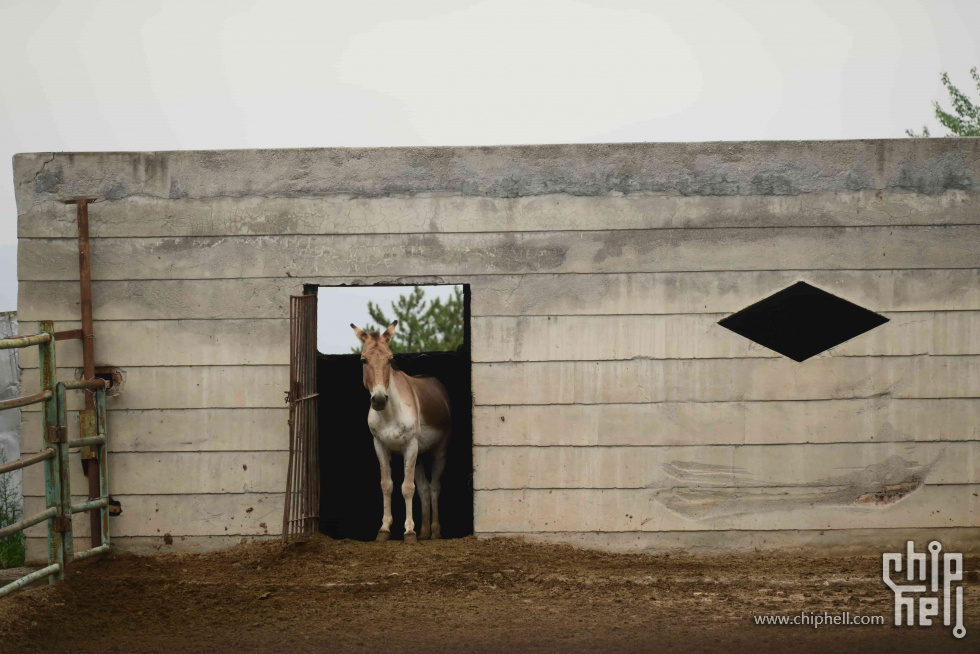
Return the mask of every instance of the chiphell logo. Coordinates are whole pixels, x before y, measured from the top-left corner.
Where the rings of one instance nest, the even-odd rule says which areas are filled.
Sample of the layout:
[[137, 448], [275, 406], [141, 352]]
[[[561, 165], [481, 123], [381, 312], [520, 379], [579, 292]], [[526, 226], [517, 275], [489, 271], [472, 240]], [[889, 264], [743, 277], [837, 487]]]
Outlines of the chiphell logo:
[[[937, 540], [928, 543], [929, 557], [923, 552], [915, 552], [913, 541], [908, 541], [904, 560], [906, 582], [918, 581], [924, 583], [899, 585], [892, 578], [893, 573], [903, 573], [903, 553], [884, 553], [882, 559], [882, 576], [885, 583], [895, 594], [895, 625], [901, 625], [904, 612], [905, 624], [910, 626], [916, 624], [914, 615], [918, 615], [918, 626], [932, 626], [934, 617], [939, 617], [941, 590], [943, 625], [952, 626], [952, 613], [955, 605], [955, 626], [952, 631], [954, 637], [960, 639], [966, 636], [966, 629], [963, 624], [963, 583], [954, 584], [963, 580], [963, 555], [959, 553], [942, 553], [942, 546]], [[951, 600], [955, 589], [955, 604]], [[915, 595], [919, 595], [917, 607], [915, 601]]]

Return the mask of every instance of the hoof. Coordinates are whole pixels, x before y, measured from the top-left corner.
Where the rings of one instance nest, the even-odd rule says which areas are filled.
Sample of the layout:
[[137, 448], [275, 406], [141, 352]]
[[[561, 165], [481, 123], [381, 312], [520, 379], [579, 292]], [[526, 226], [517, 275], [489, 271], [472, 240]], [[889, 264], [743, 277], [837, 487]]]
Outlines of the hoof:
[[413, 544], [417, 543], [417, 535], [413, 532], [406, 532], [404, 536], [404, 542], [406, 543]]
[[384, 542], [390, 540], [390, 532], [386, 531], [379, 531], [376, 538], [376, 542]]
[[417, 537], [421, 540], [427, 540], [431, 538], [431, 536], [430, 531], [426, 529], [422, 529]]
[[440, 539], [442, 538], [441, 533], [441, 529], [438, 527], [433, 527], [431, 533], [431, 539], [435, 540]]

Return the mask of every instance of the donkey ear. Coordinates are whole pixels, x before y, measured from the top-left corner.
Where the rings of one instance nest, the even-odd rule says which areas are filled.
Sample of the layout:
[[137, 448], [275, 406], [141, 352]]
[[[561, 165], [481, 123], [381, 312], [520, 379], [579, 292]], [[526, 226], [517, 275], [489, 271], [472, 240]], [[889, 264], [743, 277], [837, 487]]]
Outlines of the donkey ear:
[[399, 321], [395, 320], [389, 325], [382, 335], [383, 340], [387, 343], [392, 339], [395, 333], [398, 322]]
[[358, 328], [355, 324], [351, 323], [350, 325], [353, 330], [362, 343], [366, 341], [368, 337], [367, 333], [362, 330], [363, 329]]

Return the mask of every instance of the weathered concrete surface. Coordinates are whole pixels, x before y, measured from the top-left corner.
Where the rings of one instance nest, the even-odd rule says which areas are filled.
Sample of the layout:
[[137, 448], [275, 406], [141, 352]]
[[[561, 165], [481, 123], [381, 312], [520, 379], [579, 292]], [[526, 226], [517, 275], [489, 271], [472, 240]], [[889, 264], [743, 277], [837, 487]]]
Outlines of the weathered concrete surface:
[[[93, 281], [93, 313], [97, 319], [108, 320], [209, 319], [274, 318], [289, 319], [289, 294], [302, 294], [304, 282], [283, 277], [273, 279], [177, 280]], [[78, 293], [78, 282], [38, 282], [20, 281], [19, 303], [27, 316], [43, 315], [52, 320], [66, 321], [79, 320]]]
[[[21, 449], [20, 434], [21, 412], [19, 408], [0, 411], [0, 452], [4, 453], [6, 460], [12, 461], [20, 457]], [[0, 354], [0, 401], [20, 396], [21, 375], [18, 363], [19, 350], [2, 350]], [[0, 312], [0, 338], [19, 334], [17, 312]], [[11, 473], [14, 482], [13, 486], [16, 493], [20, 492], [21, 471]]]
[[[96, 334], [95, 355], [96, 366], [133, 367], [185, 365], [289, 365], [289, 343], [282, 338], [283, 333], [288, 333], [288, 319], [245, 320], [112, 321], [95, 321], [94, 328]], [[81, 341], [73, 340], [58, 343], [57, 360], [60, 367], [83, 366]], [[38, 355], [35, 348], [34, 352], [23, 351], [21, 368], [38, 368]], [[80, 321], [60, 321], [55, 323], [56, 331], [80, 328]]]
[[[500, 198], [447, 195], [369, 198], [352, 196], [273, 198], [262, 197], [187, 199], [162, 199], [140, 196], [92, 204], [99, 217], [89, 231], [94, 238], [274, 235], [380, 234], [624, 230], [675, 228], [855, 226], [965, 224], [980, 223], [980, 195], [960, 190], [948, 190], [937, 196], [867, 190], [826, 192], [797, 195], [686, 196], [639, 193], [626, 195], [576, 196], [561, 194], [528, 197]], [[75, 238], [75, 208], [55, 200], [37, 204], [19, 218], [20, 238]]]
[[[114, 409], [107, 412], [110, 452], [201, 452], [248, 451], [269, 452], [288, 451], [288, 410], [284, 404], [275, 408], [230, 408], [119, 410]], [[39, 451], [42, 445], [41, 413], [35, 412], [23, 412], [22, 417], [23, 451], [27, 453]], [[69, 420], [69, 438], [79, 438], [77, 421]]]
[[[980, 270], [938, 268], [914, 270], [764, 270], [742, 271], [611, 274], [550, 274], [480, 278], [473, 285], [473, 316], [655, 314], [733, 313], [801, 280], [862, 306], [881, 312], [953, 310], [980, 310]], [[769, 267], [767, 259], [758, 265]]]
[[473, 393], [477, 405], [546, 404], [586, 404], [670, 402], [709, 402], [849, 399], [882, 396], [901, 398], [927, 398], [980, 397], [980, 356], [923, 356], [919, 357], [825, 357], [806, 362], [805, 368], [786, 358], [722, 359], [709, 360], [687, 359], [567, 362], [478, 363], [473, 365]]
[[518, 197], [561, 193], [581, 196], [649, 192], [696, 196], [782, 195], [870, 190], [891, 190], [935, 196], [949, 190], [974, 190], [980, 175], [980, 143], [970, 139], [901, 139], [862, 141], [599, 144], [491, 147], [358, 148], [120, 153], [42, 153], [14, 155], [14, 176], [18, 213], [23, 214], [40, 202], [87, 196], [116, 201], [136, 195], [155, 198], [192, 199], [221, 197], [296, 197], [341, 194], [374, 197], [442, 192], [467, 196]]
[[[884, 228], [823, 228], [670, 230], [468, 234], [192, 237], [167, 238], [92, 239], [92, 277], [97, 280], [274, 277], [299, 277], [377, 275], [401, 276], [542, 273], [612, 273], [633, 272], [832, 269], [980, 268], [980, 225], [944, 226], [920, 226]], [[77, 280], [79, 266], [71, 264], [70, 255], [77, 255], [77, 244], [71, 239], [21, 239], [17, 269], [21, 280]]]
[[[682, 517], [657, 500], [661, 491], [650, 489], [540, 489], [477, 491], [475, 504], [479, 532], [613, 532], [636, 531], [702, 531], [706, 529], [768, 530], [885, 528], [896, 525], [908, 528], [975, 526], [980, 503], [980, 485], [926, 486], [885, 510], [862, 504], [844, 506], [829, 504], [803, 511], [794, 503], [783, 510], [724, 515], [706, 522]], [[114, 536], [161, 536], [169, 531], [173, 536], [254, 535], [273, 533], [282, 516], [282, 494], [231, 493], [214, 495], [113, 495], [128, 508], [113, 524]], [[811, 490], [788, 487], [774, 490], [781, 501], [788, 496], [809, 503]], [[85, 515], [74, 516], [73, 530], [76, 537], [88, 535]], [[29, 513], [43, 510], [43, 497], [27, 497], [24, 510]], [[44, 535], [44, 525], [29, 528], [29, 536]]]
[[[477, 317], [472, 320], [475, 362], [591, 360], [717, 358], [780, 358], [779, 354], [721, 327], [717, 322], [728, 314], [589, 316]], [[288, 319], [271, 319], [96, 321], [96, 364], [129, 367], [188, 365], [288, 365], [288, 344], [281, 335], [288, 332]], [[950, 312], [883, 312], [890, 322], [817, 356], [888, 356], [980, 354], [980, 311], [954, 311]], [[69, 341], [58, 344], [58, 364], [64, 367], [83, 365], [80, 341]], [[21, 368], [38, 368], [37, 349], [21, 351]], [[75, 321], [56, 321], [56, 330], [76, 329], [81, 324]]]
[[[279, 408], [283, 406], [284, 388], [288, 387], [288, 365], [281, 366], [200, 366], [134, 367], [124, 370], [125, 392], [116, 397], [107, 397], [107, 408], [111, 410], [152, 409], [243, 408]], [[24, 390], [39, 388], [38, 369], [24, 370], [23, 384]], [[78, 410], [85, 407], [80, 393], [71, 393], [67, 403], [68, 410]], [[80, 371], [75, 368], [58, 368], [59, 379], [81, 378]], [[37, 404], [24, 408], [24, 413], [40, 411]]]
[[678, 508], [699, 507], [707, 493], [694, 490], [686, 496], [675, 498], [675, 491], [647, 489], [561, 489], [485, 490], [476, 492], [475, 505], [477, 532], [487, 534], [497, 532], [608, 532], [732, 530], [777, 530], [834, 529], [975, 527], [980, 516], [980, 485], [924, 486], [901, 501], [883, 508], [858, 502], [844, 505], [836, 501], [822, 502], [821, 490], [797, 486], [765, 488], [763, 494], [742, 492], [742, 497], [727, 495], [728, 502], [718, 513], [705, 516], [682, 513]]
[[[635, 549], [857, 544], [870, 549], [901, 534], [948, 536], [968, 548], [980, 546], [976, 463], [980, 409], [980, 143], [972, 139], [909, 139], [892, 141], [733, 143], [19, 155], [15, 158], [20, 244], [20, 314], [23, 320], [53, 319], [67, 329], [79, 321], [74, 213], [60, 201], [90, 195], [98, 363], [123, 367], [125, 391], [108, 402], [114, 493], [125, 498], [126, 514], [112, 526], [121, 548], [166, 547], [164, 535], [195, 549], [278, 531], [285, 443], [288, 295], [301, 293], [304, 285], [451, 283], [471, 285], [474, 351], [476, 530]], [[802, 364], [789, 361], [716, 326], [720, 318], [801, 280], [887, 316], [891, 322]], [[76, 342], [59, 347], [60, 376], [74, 378], [80, 360]], [[26, 359], [25, 388], [37, 383], [36, 359]], [[23, 411], [24, 429], [38, 431], [39, 413]], [[271, 519], [256, 521], [258, 498]], [[23, 446], [41, 447], [32, 434]]]
[[[811, 270], [606, 274], [550, 274], [396, 277], [338, 277], [214, 279], [196, 280], [139, 280], [97, 281], [93, 283], [93, 304], [97, 320], [123, 320], [288, 318], [288, 295], [302, 293], [304, 282], [327, 286], [389, 284], [469, 283], [472, 289], [472, 316], [658, 314], [732, 313], [802, 279], [829, 292], [879, 312], [980, 310], [980, 269], [921, 269], [917, 270]], [[21, 281], [19, 303], [22, 320], [78, 320], [77, 282]]]
[[[481, 362], [589, 360], [620, 360], [632, 358], [670, 359], [689, 358], [739, 358], [750, 357], [781, 358], [779, 354], [734, 333], [717, 323], [728, 314], [596, 316], [554, 316], [474, 318], [472, 322], [473, 338], [473, 360]], [[980, 311], [883, 313], [889, 322], [818, 355], [822, 357], [849, 356], [887, 356], [980, 354]]]
[[[199, 495], [131, 495], [113, 492], [113, 497], [121, 502], [124, 507], [123, 514], [113, 519], [112, 536], [135, 536], [162, 537], [166, 532], [176, 536], [256, 536], [281, 532], [283, 493], [230, 493]], [[76, 538], [87, 537], [89, 533], [89, 520], [86, 514], [75, 514], [73, 518], [73, 533]], [[25, 513], [33, 514], [44, 510], [44, 497], [25, 497]], [[44, 524], [29, 528], [25, 532], [30, 538], [46, 535]], [[73, 502], [86, 501], [87, 495], [73, 496]]]
[[[285, 488], [288, 451], [266, 452], [240, 452], [137, 452], [115, 453], [110, 457], [109, 472], [110, 478], [117, 487], [132, 495], [168, 495], [246, 493], [280, 493]], [[25, 470], [23, 488], [25, 497], [44, 497], [44, 473], [38, 465]], [[71, 458], [72, 494], [83, 495], [87, 493], [87, 480], [82, 471], [79, 455], [73, 454]]]
[[884, 491], [886, 487], [908, 485], [894, 491], [902, 497], [926, 484], [980, 484], [980, 443], [972, 440], [952, 443], [880, 443], [798, 444], [774, 447], [768, 445], [659, 447], [478, 447], [474, 449], [475, 487], [482, 490], [535, 488], [603, 488], [608, 489], [709, 487], [714, 493], [726, 488], [730, 495], [773, 487], [799, 486], [839, 489], [857, 497]]
[[851, 443], [949, 441], [976, 441], [980, 422], [980, 398], [899, 399], [883, 394], [861, 399], [761, 401], [663, 402], [654, 403], [474, 406], [474, 445], [479, 446], [589, 446], [780, 445], [806, 443]]

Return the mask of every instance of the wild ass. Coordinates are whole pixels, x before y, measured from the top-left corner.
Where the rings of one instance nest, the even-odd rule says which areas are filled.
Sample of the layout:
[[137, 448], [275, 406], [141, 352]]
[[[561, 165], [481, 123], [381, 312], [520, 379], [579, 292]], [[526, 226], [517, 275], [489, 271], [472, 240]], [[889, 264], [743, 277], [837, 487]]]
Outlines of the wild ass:
[[[374, 448], [381, 467], [381, 485], [384, 501], [383, 517], [377, 540], [386, 541], [390, 538], [392, 481], [390, 461], [392, 452], [403, 454], [404, 462], [404, 479], [401, 490], [406, 505], [405, 542], [417, 542], [413, 518], [412, 500], [417, 487], [421, 498], [422, 523], [419, 538], [441, 538], [438, 508], [441, 477], [445, 468], [447, 450], [451, 432], [451, 410], [449, 396], [443, 384], [433, 376], [410, 376], [392, 366], [393, 354], [388, 346], [397, 325], [397, 319], [382, 333], [374, 332], [368, 333], [350, 324], [363, 345], [361, 356], [364, 386], [371, 394], [371, 407], [368, 414], [368, 426], [374, 438]], [[433, 450], [432, 479], [428, 481], [418, 455]]]

